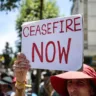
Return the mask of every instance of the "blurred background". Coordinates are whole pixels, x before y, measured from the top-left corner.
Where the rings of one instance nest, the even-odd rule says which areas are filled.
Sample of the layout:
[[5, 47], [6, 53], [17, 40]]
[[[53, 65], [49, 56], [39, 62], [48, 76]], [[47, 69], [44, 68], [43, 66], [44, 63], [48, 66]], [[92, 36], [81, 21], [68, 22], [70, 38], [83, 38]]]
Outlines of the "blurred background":
[[[0, 74], [5, 73], [9, 76], [9, 74], [12, 78], [13, 81], [14, 77], [12, 66], [13, 63], [16, 58], [16, 54], [21, 51], [21, 33], [22, 29], [21, 27], [22, 23], [28, 21], [32, 21], [49, 18], [59, 17], [63, 16], [67, 16], [77, 14], [82, 14], [83, 18], [84, 38], [84, 63], [85, 63], [95, 68], [96, 71], [96, 25], [95, 27], [96, 21], [96, 14], [95, 10], [96, 6], [96, 0], [0, 0]], [[29, 85], [33, 85], [32, 86], [36, 84], [37, 86], [33, 89], [37, 89], [35, 91], [36, 94], [39, 94], [38, 96], [46, 96], [43, 94], [44, 95], [39, 95], [41, 89], [42, 92], [40, 85], [41, 87], [40, 83], [43, 81], [44, 83], [44, 78], [47, 76], [51, 76], [52, 74], [56, 74], [60, 72], [51, 72], [51, 75], [48, 74], [50, 73], [47, 69], [46, 71], [42, 70], [30, 70], [27, 76], [28, 82]], [[58, 95], [53, 95], [56, 96]]]

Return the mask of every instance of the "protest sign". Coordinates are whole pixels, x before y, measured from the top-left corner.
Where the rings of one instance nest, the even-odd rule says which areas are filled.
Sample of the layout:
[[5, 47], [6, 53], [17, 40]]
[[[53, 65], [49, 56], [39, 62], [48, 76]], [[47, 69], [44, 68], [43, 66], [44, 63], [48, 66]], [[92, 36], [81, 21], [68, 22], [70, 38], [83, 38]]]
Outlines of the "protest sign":
[[83, 51], [83, 33], [82, 16], [80, 15], [71, 15], [73, 16], [65, 17], [55, 18], [42, 20], [30, 22], [25, 22], [22, 26], [22, 51], [26, 56], [29, 60], [32, 67], [32, 68], [41, 69], [59, 70], [68, 71], [73, 70], [77, 70], [81, 68], [82, 67]]

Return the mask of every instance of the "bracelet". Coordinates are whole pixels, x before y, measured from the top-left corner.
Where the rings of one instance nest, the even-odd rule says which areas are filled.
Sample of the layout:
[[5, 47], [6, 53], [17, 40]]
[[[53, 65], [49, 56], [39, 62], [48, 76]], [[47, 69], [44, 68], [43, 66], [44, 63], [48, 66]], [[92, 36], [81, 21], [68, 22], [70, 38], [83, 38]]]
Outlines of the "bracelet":
[[25, 84], [26, 86], [25, 81], [22, 82], [16, 81], [16, 86], [19, 86], [21, 90], [22, 89], [25, 89]]

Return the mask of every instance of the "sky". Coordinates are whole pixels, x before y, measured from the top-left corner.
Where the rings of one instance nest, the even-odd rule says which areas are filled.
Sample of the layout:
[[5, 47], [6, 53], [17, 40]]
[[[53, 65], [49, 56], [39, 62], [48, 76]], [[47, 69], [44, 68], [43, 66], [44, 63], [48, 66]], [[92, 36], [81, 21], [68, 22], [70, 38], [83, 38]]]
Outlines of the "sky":
[[[14, 53], [16, 50], [16, 43], [15, 45], [16, 40], [18, 40], [17, 32], [16, 29], [16, 25], [15, 27], [16, 23], [15, 22], [17, 17], [19, 13], [17, 9], [15, 10], [10, 11], [12, 12], [8, 12], [8, 15], [5, 11], [1, 12], [0, 13], [0, 54], [2, 54], [2, 51], [5, 47], [5, 43], [8, 42], [9, 42], [10, 46], [11, 48], [12, 46]], [[72, 1], [68, 0], [57, 0], [57, 4], [59, 8], [60, 12], [60, 16], [61, 15], [67, 16], [70, 15], [70, 11], [72, 6]]]

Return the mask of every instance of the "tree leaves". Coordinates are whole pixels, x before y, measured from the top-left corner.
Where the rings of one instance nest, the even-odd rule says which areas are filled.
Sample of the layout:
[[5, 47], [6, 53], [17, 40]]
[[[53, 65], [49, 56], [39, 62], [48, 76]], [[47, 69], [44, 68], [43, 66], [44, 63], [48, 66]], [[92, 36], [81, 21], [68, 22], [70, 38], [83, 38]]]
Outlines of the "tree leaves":
[[[23, 22], [32, 21], [40, 20], [40, 8], [41, 10], [40, 5], [40, 0], [24, 0], [26, 1], [22, 1], [22, 5], [21, 6], [19, 15], [16, 21], [16, 29], [18, 33], [18, 36], [20, 39], [19, 41], [21, 41], [21, 34], [22, 29], [21, 26]], [[43, 14], [42, 18], [45, 19], [50, 18], [57, 17], [59, 13], [59, 9], [57, 5], [56, 7], [56, 1], [54, 0], [50, 1], [52, 0], [44, 0], [43, 5]], [[19, 50], [18, 49], [19, 53], [21, 51], [20, 46], [21, 46], [21, 42], [19, 42], [17, 45], [17, 46]]]
[[21, 0], [0, 0], [0, 11], [11, 11], [11, 10], [16, 8], [19, 7], [20, 3]]

